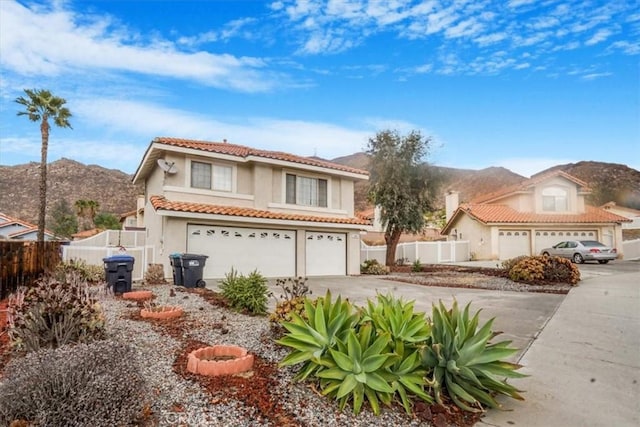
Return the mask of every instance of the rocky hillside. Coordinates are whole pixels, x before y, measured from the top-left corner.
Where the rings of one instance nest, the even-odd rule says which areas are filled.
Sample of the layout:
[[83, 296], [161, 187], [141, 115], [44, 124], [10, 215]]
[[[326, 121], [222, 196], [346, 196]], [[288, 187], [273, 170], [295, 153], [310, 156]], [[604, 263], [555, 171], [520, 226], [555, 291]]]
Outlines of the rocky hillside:
[[592, 189], [592, 193], [589, 197], [589, 202], [594, 205], [600, 205], [614, 200], [619, 205], [636, 209], [640, 209], [640, 171], [631, 168], [625, 165], [619, 164], [588, 161], [581, 161], [581, 162], [555, 166], [539, 173], [538, 175], [550, 172], [556, 170], [561, 170], [588, 183]]
[[[72, 206], [78, 199], [94, 200], [100, 203], [100, 212], [112, 213], [118, 215], [136, 209], [136, 196], [143, 193], [142, 187], [134, 186], [131, 182], [131, 176], [118, 170], [108, 169], [95, 165], [87, 165], [68, 159], [64, 158], [49, 164], [48, 171], [47, 214], [57, 201], [64, 199]], [[32, 162], [27, 164], [12, 166], [0, 166], [0, 212], [31, 222], [36, 223], [37, 217], [39, 186], [39, 163]]]
[[[64, 199], [71, 204], [80, 199], [95, 200], [100, 203], [101, 211], [118, 215], [135, 209], [136, 198], [144, 189], [131, 183], [131, 176], [120, 171], [93, 165], [87, 165], [68, 159], [61, 159], [50, 164], [48, 174], [49, 185], [48, 194], [48, 206], [49, 210], [58, 200]], [[613, 200], [619, 205], [640, 209], [640, 171], [618, 164], [585, 161], [573, 164], [559, 165], [541, 172], [546, 173], [557, 169], [562, 170], [588, 183], [593, 191], [590, 202], [596, 206]], [[14, 166], [0, 166], [0, 212], [35, 223], [37, 218], [39, 171], [39, 163], [32, 163]], [[442, 178], [442, 198], [436, 203], [439, 208], [444, 208], [444, 194], [448, 191], [459, 191], [461, 202], [471, 200], [480, 195], [520, 182], [527, 178], [500, 167], [491, 167], [480, 170], [461, 169], [433, 166]], [[333, 162], [367, 170], [369, 157], [363, 152], [334, 159]], [[356, 210], [368, 209], [365, 183], [356, 184]]]
[[[573, 164], [559, 165], [541, 172], [537, 175], [548, 173], [555, 170], [561, 170], [574, 176], [588, 183], [592, 189], [592, 194], [589, 199], [590, 203], [597, 206], [614, 200], [617, 205], [640, 209], [640, 172], [625, 165], [600, 162], [584, 161]], [[459, 169], [436, 166], [432, 166], [442, 178], [442, 198], [436, 202], [439, 208], [444, 207], [444, 194], [448, 191], [459, 191], [461, 202], [469, 201], [480, 195], [495, 191], [507, 186], [519, 183], [527, 178], [502, 167], [491, 167], [480, 170]], [[334, 159], [334, 162], [366, 170], [368, 166], [368, 156], [364, 153], [356, 153], [351, 155]], [[357, 183], [356, 188], [356, 209], [364, 210], [369, 207], [366, 200], [366, 189], [367, 183]]]

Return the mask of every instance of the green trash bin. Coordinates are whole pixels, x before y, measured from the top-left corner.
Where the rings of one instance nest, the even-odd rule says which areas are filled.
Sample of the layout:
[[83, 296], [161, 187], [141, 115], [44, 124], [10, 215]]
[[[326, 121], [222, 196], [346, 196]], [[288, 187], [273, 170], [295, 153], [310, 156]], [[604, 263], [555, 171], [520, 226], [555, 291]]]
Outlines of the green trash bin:
[[184, 286], [189, 288], [200, 287], [205, 287], [206, 283], [203, 279], [203, 270], [208, 256], [204, 255], [183, 253], [181, 257], [183, 280]]

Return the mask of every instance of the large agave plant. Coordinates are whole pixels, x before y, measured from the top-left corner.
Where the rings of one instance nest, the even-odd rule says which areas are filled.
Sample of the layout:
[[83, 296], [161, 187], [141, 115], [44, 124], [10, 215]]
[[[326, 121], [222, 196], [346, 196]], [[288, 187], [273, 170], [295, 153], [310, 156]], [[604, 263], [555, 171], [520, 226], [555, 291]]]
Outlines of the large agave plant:
[[325, 367], [316, 374], [320, 379], [322, 394], [334, 397], [339, 401], [339, 406], [342, 410], [347, 402], [353, 400], [353, 414], [358, 414], [362, 407], [365, 397], [369, 402], [373, 411], [376, 415], [380, 413], [380, 402], [390, 406], [394, 389], [383, 376], [384, 368], [393, 363], [397, 356], [392, 353], [383, 353], [389, 342], [389, 336], [386, 332], [374, 338], [373, 329], [369, 323], [360, 328], [358, 335], [351, 329], [347, 332], [346, 344], [339, 340], [336, 349], [331, 348], [327, 357], [322, 360]]
[[304, 302], [307, 321], [296, 313], [292, 312], [292, 321], [281, 323], [288, 332], [285, 336], [276, 342], [281, 345], [292, 348], [291, 352], [280, 362], [280, 366], [288, 366], [303, 363], [303, 367], [295, 377], [299, 380], [303, 380], [313, 373], [322, 368], [322, 360], [326, 355], [329, 349], [336, 347], [339, 340], [346, 340], [346, 335], [357, 323], [358, 315], [350, 303], [339, 296], [333, 301], [329, 290], [324, 297], [320, 297], [314, 302], [308, 299]]
[[387, 295], [377, 294], [377, 304], [370, 300], [367, 301], [367, 306], [364, 310], [362, 321], [372, 321], [376, 329], [380, 331], [389, 333], [393, 342], [400, 342], [413, 344], [423, 342], [429, 338], [430, 329], [423, 313], [414, 313], [414, 301], [407, 302], [400, 298], [396, 298], [391, 295]]
[[421, 349], [422, 363], [431, 373], [431, 377], [427, 379], [427, 385], [431, 387], [437, 402], [442, 403], [442, 388], [445, 387], [449, 397], [462, 409], [475, 412], [482, 411], [483, 405], [497, 409], [501, 406], [494, 398], [494, 394], [502, 394], [520, 400], [524, 400], [517, 389], [506, 382], [506, 378], [520, 378], [526, 376], [515, 371], [522, 366], [502, 360], [518, 351], [514, 348], [510, 348], [511, 341], [504, 341], [489, 345], [490, 340], [497, 335], [491, 329], [494, 318], [490, 320], [478, 330], [479, 310], [471, 319], [469, 315], [470, 303], [461, 312], [455, 300], [451, 310], [447, 310], [440, 300], [439, 306], [434, 305], [430, 343]]
[[391, 295], [384, 295], [378, 294], [376, 303], [368, 299], [367, 306], [363, 310], [362, 322], [368, 321], [372, 323], [378, 333], [386, 333], [390, 335], [389, 350], [397, 355], [394, 363], [387, 367], [383, 375], [392, 386], [407, 413], [411, 413], [411, 396], [413, 395], [429, 403], [434, 401], [424, 390], [424, 377], [427, 371], [422, 368], [417, 345], [426, 341], [430, 336], [430, 326], [423, 313], [414, 313], [414, 301], [407, 302]]

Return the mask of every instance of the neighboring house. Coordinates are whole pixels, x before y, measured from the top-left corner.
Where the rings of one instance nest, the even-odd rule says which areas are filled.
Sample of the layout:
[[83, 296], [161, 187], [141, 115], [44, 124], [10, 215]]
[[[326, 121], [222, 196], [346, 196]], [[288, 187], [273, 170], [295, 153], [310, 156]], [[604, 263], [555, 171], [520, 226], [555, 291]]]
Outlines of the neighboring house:
[[[37, 233], [38, 229], [37, 225], [32, 224], [10, 216], [0, 213], [0, 239], [11, 240], [37, 240]], [[45, 229], [45, 240], [52, 240], [56, 236], [50, 231]]]
[[542, 249], [553, 245], [561, 241], [574, 239], [597, 240], [614, 247], [622, 254], [622, 225], [631, 220], [599, 208], [585, 204], [585, 196], [591, 192], [586, 183], [562, 171], [556, 171], [551, 173], [526, 180], [521, 183], [478, 198], [469, 203], [458, 204], [458, 193], [452, 192], [446, 196], [447, 222], [441, 233], [450, 239], [469, 240], [470, 250], [476, 259], [507, 259], [522, 255], [539, 254]]
[[370, 228], [370, 221], [354, 216], [354, 182], [368, 179], [368, 172], [312, 158], [302, 157], [280, 152], [261, 150], [232, 144], [171, 138], [156, 138], [150, 144], [133, 178], [134, 184], [145, 183], [144, 225], [147, 233], [147, 244], [155, 247], [157, 259], [165, 265], [165, 272], [171, 272], [169, 256], [174, 253], [194, 253], [208, 256], [204, 270], [204, 278], [221, 278], [233, 268], [244, 274], [256, 270], [267, 277], [285, 277], [359, 274], [360, 254], [360, 233]]
[[607, 211], [612, 213], [626, 218], [632, 221], [626, 222], [622, 224], [622, 229], [640, 229], [640, 210], [635, 209], [622, 206], [618, 206], [615, 202], [611, 201], [601, 206], [601, 208]]
[[92, 229], [80, 231], [71, 235], [72, 239], [75, 241], [79, 240], [83, 240], [94, 236], [104, 231], [103, 229], [95, 228]]
[[144, 230], [144, 212], [145, 198], [142, 194], [142, 196], [138, 196], [136, 204], [137, 204], [136, 209], [125, 213], [120, 216], [119, 220], [121, 224], [121, 229], [126, 230], [137, 231]]

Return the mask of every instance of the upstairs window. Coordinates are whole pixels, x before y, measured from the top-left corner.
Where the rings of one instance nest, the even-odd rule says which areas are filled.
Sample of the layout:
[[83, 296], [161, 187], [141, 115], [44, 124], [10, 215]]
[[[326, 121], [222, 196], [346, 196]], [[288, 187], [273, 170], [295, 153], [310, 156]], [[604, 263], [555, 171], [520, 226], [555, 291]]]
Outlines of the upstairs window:
[[218, 191], [232, 191], [232, 167], [192, 161], [191, 164], [191, 186], [194, 188], [210, 189]]
[[295, 174], [286, 174], [286, 203], [306, 206], [323, 207], [327, 207], [327, 180], [294, 175]]
[[567, 192], [565, 189], [558, 187], [549, 187], [542, 190], [543, 211], [550, 212], [562, 212], [567, 211], [568, 206], [567, 203]]

